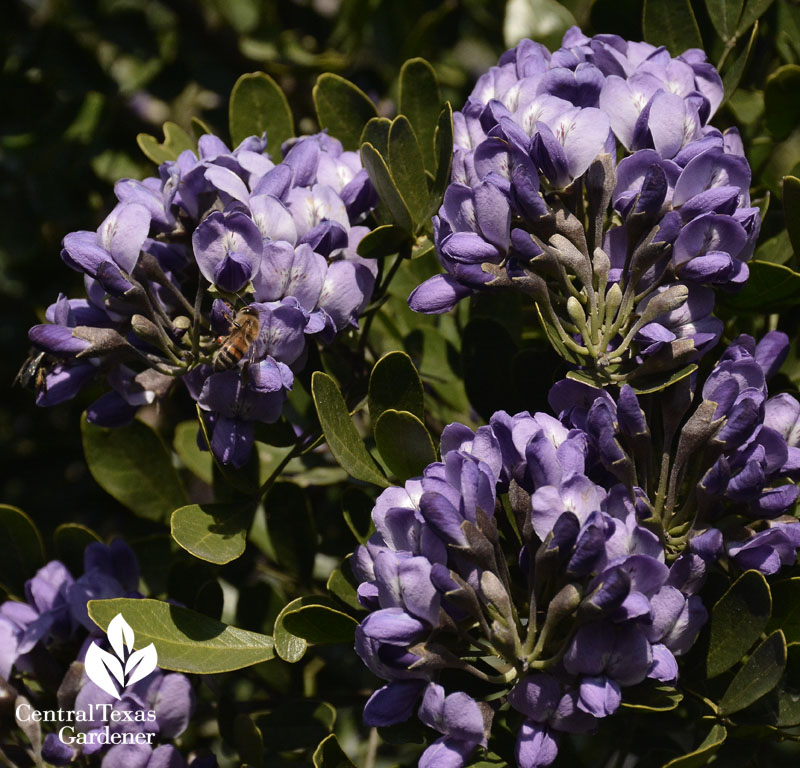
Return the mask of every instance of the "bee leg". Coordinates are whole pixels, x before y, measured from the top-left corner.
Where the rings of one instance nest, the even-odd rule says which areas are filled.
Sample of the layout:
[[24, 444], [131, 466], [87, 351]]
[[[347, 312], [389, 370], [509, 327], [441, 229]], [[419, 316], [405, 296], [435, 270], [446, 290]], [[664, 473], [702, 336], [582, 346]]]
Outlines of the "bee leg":
[[245, 360], [241, 368], [241, 377], [243, 385], [247, 386], [249, 382], [249, 372], [250, 360]]

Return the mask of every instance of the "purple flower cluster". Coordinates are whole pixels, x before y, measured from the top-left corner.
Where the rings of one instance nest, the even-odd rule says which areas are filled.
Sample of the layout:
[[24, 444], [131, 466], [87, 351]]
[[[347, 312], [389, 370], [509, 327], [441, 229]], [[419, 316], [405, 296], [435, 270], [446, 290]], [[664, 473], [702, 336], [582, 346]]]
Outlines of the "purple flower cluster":
[[707, 124], [723, 99], [722, 80], [701, 50], [690, 50], [672, 59], [666, 49], [602, 34], [590, 39], [572, 27], [555, 53], [527, 39], [501, 57], [499, 64], [480, 78], [462, 111], [454, 114], [455, 144], [451, 182], [435, 222], [435, 242], [444, 273], [427, 280], [413, 292], [408, 302], [417, 312], [448, 312], [460, 299], [490, 287], [516, 286], [535, 298], [548, 334], [565, 359], [596, 372], [601, 382], [623, 383], [633, 367], [647, 360], [636, 375], [672, 368], [697, 358], [721, 337], [722, 323], [712, 316], [715, 287], [733, 291], [745, 283], [761, 217], [749, 200], [750, 169], [735, 128], [723, 133]]
[[[641, 524], [642, 500], [620, 482], [604, 488], [585, 475], [590, 459], [590, 436], [543, 413], [510, 415], [498, 411], [488, 425], [474, 432], [458, 423], [448, 426], [442, 436], [442, 461], [430, 465], [421, 477], [382, 492], [372, 514], [377, 532], [354, 558], [360, 602], [371, 611], [356, 630], [356, 650], [369, 668], [388, 683], [371, 696], [363, 715], [369, 725], [390, 725], [410, 718], [421, 696], [418, 718], [442, 735], [424, 752], [419, 765], [460, 768], [478, 745], [486, 746], [494, 712], [506, 698], [518, 715], [517, 762], [522, 768], [550, 764], [556, 756], [559, 732], [589, 732], [620, 706], [622, 689], [649, 679], [671, 684], [678, 677], [675, 656], [688, 650], [707, 615], [695, 593], [702, 580], [694, 567], [691, 582], [683, 559], [666, 566], [664, 548], [656, 535]], [[488, 702], [457, 691], [447, 694], [438, 680], [446, 669], [485, 684]], [[504, 552], [498, 526], [509, 532], [507, 511], [514, 517], [517, 551]]]
[[[45, 688], [58, 686], [60, 701], [75, 699], [65, 741], [55, 732], [46, 733], [43, 745], [43, 757], [51, 765], [67, 765], [83, 756], [102, 755], [102, 768], [183, 768], [187, 762], [172, 744], [158, 743], [176, 738], [185, 730], [194, 707], [194, 694], [190, 680], [185, 675], [155, 670], [114, 697], [100, 688], [83, 673], [83, 662], [91, 643], [105, 644], [105, 636], [87, 615], [88, 600], [122, 597], [144, 597], [139, 591], [139, 565], [135, 554], [123, 540], [115, 539], [108, 545], [98, 542], [90, 543], [84, 551], [84, 572], [76, 579], [58, 559], [48, 562], [25, 585], [25, 602], [8, 600], [0, 605], [0, 678], [14, 686], [13, 674], [36, 680]], [[97, 737], [106, 726], [111, 734], [142, 734], [138, 743], [118, 743], [108, 748], [108, 743]], [[65, 657], [76, 661], [64, 675], [61, 662]], [[198, 768], [204, 765], [202, 758], [191, 763]], [[122, 712], [134, 713], [129, 719]], [[214, 759], [206, 768], [217, 765]]]
[[707, 559], [730, 558], [742, 569], [753, 568], [769, 575], [794, 562], [800, 542], [800, 527], [791, 513], [799, 495], [795, 482], [800, 476], [800, 436], [796, 428], [800, 405], [794, 397], [785, 393], [769, 397], [767, 380], [777, 371], [788, 353], [789, 338], [781, 332], [767, 333], [757, 345], [751, 336], [741, 335], [729, 345], [703, 383], [694, 410], [687, 408], [695, 396], [696, 382], [690, 377], [663, 403], [666, 420], [685, 420], [678, 434], [665, 429], [663, 445], [671, 460], [668, 466], [659, 467], [660, 476], [654, 476], [656, 450], [644, 411], [652, 411], [653, 401], [646, 396], [638, 398], [629, 386], [623, 387], [616, 399], [611, 394], [565, 378], [551, 389], [550, 404], [568, 427], [578, 427], [587, 433], [595, 467], [588, 474], [599, 481], [609, 475], [629, 484], [639, 483], [663, 489], [655, 508], [648, 513], [663, 529], [668, 550], [679, 551], [687, 544]]
[[[423, 754], [419, 765], [461, 768], [477, 746], [486, 746], [494, 715], [505, 700], [517, 714], [516, 760], [521, 768], [551, 764], [557, 755], [559, 734], [591, 731], [621, 706], [624, 688], [649, 680], [666, 686], [677, 683], [678, 657], [689, 650], [708, 615], [698, 593], [714, 564], [771, 574], [795, 561], [800, 543], [800, 523], [789, 513], [799, 494], [792, 480], [800, 473], [800, 403], [786, 393], [769, 398], [766, 381], [780, 366], [789, 348], [786, 334], [771, 332], [758, 343], [743, 335], [729, 346], [697, 392], [696, 374], [657, 396], [638, 396], [628, 384], [613, 392], [566, 379], [553, 386], [549, 401], [559, 416], [497, 413], [476, 432], [455, 423], [442, 432], [441, 461], [428, 465], [422, 476], [382, 492], [371, 515], [377, 531], [353, 558], [360, 602], [370, 611], [356, 631], [356, 650], [370, 670], [388, 682], [368, 700], [363, 716], [370, 725], [392, 725], [414, 714], [441, 735]], [[446, 692], [442, 684], [457, 685], [458, 674], [468, 690], [484, 689], [484, 701], [459, 691]]]
[[[69, 299], [62, 295], [47, 310], [47, 323], [33, 327], [28, 336], [40, 353], [34, 362], [38, 405], [53, 405], [74, 397], [88, 382], [104, 377], [110, 389], [86, 411], [90, 422], [116, 427], [132, 420], [138, 408], [166, 394], [176, 379], [188, 373], [187, 390], [207, 414], [212, 448], [221, 462], [242, 465], [251, 453], [254, 422], [273, 422], [279, 417], [295, 371], [304, 366], [309, 338], [328, 343], [339, 333], [354, 326], [372, 294], [377, 262], [357, 256], [356, 246], [369, 229], [362, 224], [377, 198], [356, 152], [344, 152], [339, 142], [323, 133], [286, 142], [283, 162], [274, 164], [265, 153], [266, 138], [250, 137], [232, 151], [214, 135], [201, 136], [196, 154], [187, 149], [175, 161], [162, 164], [157, 178], [119, 180], [114, 189], [119, 202], [96, 232], [75, 232], [64, 237], [62, 256], [67, 265], [84, 274], [86, 298]], [[247, 335], [236, 319], [239, 308], [252, 308], [258, 324]], [[236, 329], [236, 354], [221, 359], [214, 355]]]

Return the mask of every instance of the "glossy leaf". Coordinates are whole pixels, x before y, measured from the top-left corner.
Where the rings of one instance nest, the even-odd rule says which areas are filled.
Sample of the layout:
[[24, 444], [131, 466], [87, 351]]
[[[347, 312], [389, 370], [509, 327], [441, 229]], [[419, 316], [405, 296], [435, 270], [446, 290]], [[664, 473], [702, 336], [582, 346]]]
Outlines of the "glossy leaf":
[[773, 0], [746, 0], [738, 25], [737, 33], [741, 35], [765, 13], [772, 4]]
[[392, 121], [387, 118], [378, 118], [376, 117], [369, 120], [365, 126], [359, 141], [359, 146], [365, 143], [369, 143], [384, 157], [388, 157], [389, 153], [389, 132]]
[[78, 523], [65, 523], [58, 526], [53, 535], [53, 539], [56, 558], [64, 563], [73, 574], [80, 574], [83, 570], [85, 548], [91, 543], [100, 541], [100, 537], [91, 529]]
[[800, 122], [800, 101], [795, 97], [800, 89], [800, 66], [790, 64], [781, 67], [774, 71], [767, 79], [764, 91], [764, 104], [766, 124], [773, 137], [778, 141], [787, 138]]
[[725, 298], [725, 304], [734, 311], [762, 313], [767, 306], [771, 312], [792, 308], [800, 304], [800, 273], [780, 264], [752, 260], [748, 265], [750, 272], [750, 277], [746, 285], [739, 293]]
[[290, 663], [296, 663], [304, 656], [309, 643], [303, 638], [290, 632], [284, 625], [284, 619], [287, 614], [307, 604], [315, 602], [312, 596], [298, 598], [285, 605], [276, 618], [274, 625], [273, 634], [275, 645], [275, 651], [280, 658]]
[[343, 571], [339, 569], [335, 569], [329, 577], [326, 586], [329, 592], [341, 601], [345, 605], [354, 610], [359, 611], [364, 609], [358, 600], [356, 587], [349, 581]]
[[253, 768], [260, 768], [263, 764], [263, 758], [264, 746], [262, 733], [251, 717], [245, 714], [241, 713], [236, 715], [233, 725], [234, 744], [241, 760], [247, 765]]
[[426, 466], [436, 460], [436, 451], [431, 437], [423, 423], [413, 413], [388, 409], [382, 413], [375, 425], [375, 438], [377, 447], [385, 463], [398, 479], [402, 481], [422, 474]]
[[374, 499], [358, 488], [348, 488], [342, 496], [342, 512], [346, 524], [356, 540], [364, 545], [374, 531], [371, 513], [374, 506]]
[[253, 665], [273, 658], [273, 639], [269, 636], [235, 628], [188, 609], [152, 599], [118, 598], [107, 600], [91, 600], [88, 604], [89, 616], [104, 632], [116, 614], [122, 614], [135, 633], [135, 646], [137, 650], [152, 642], [158, 654], [158, 666], [163, 669], [196, 674], [212, 674], [230, 671]]
[[194, 420], [188, 420], [178, 424], [175, 429], [173, 441], [173, 448], [189, 471], [209, 485], [213, 484], [213, 459], [210, 451], [201, 451], [197, 444], [198, 422]]
[[390, 408], [406, 411], [414, 414], [421, 420], [424, 416], [424, 405], [423, 386], [416, 368], [406, 352], [392, 351], [380, 358], [373, 368], [370, 376], [368, 402], [370, 417], [374, 426], [382, 413]]
[[710, 637], [707, 661], [707, 673], [709, 678], [713, 678], [734, 666], [747, 652], [759, 638], [766, 625], [770, 615], [771, 603], [770, 591], [764, 576], [757, 571], [751, 570], [742, 574], [712, 608], [710, 620]]
[[313, 764], [315, 768], [356, 768], [355, 764], [349, 759], [340, 746], [335, 734], [329, 734], [318, 746], [313, 755]]
[[310, 644], [321, 644], [352, 643], [354, 638], [354, 632], [358, 622], [352, 617], [330, 604], [321, 603], [326, 598], [314, 598], [317, 602], [301, 605], [283, 613], [283, 627], [293, 635], [301, 638]]
[[338, 75], [330, 73], [320, 75], [312, 91], [312, 95], [320, 128], [327, 131], [341, 142], [345, 150], [358, 150], [360, 143], [361, 135], [365, 125], [370, 119], [378, 116], [374, 105], [364, 92], [352, 83]]
[[749, 37], [740, 41], [734, 50], [732, 58], [723, 75], [723, 83], [724, 93], [723, 104], [727, 102], [737, 89], [743, 75], [758, 33], [758, 22], [756, 22]]
[[624, 708], [652, 712], [663, 712], [675, 710], [683, 699], [683, 694], [674, 687], [649, 680], [646, 680], [638, 685], [625, 689], [623, 701], [621, 705]]
[[786, 176], [783, 180], [783, 203], [784, 219], [787, 231], [793, 250], [795, 254], [800, 254], [800, 179], [794, 176]]
[[253, 506], [246, 503], [211, 503], [187, 505], [176, 509], [171, 516], [171, 532], [174, 539], [181, 547], [197, 558], [219, 565], [225, 564], [238, 558], [244, 553], [248, 528], [252, 520]]
[[184, 150], [196, 150], [196, 143], [189, 134], [176, 123], [167, 121], [163, 126], [164, 141], [159, 142], [157, 138], [149, 134], [141, 133], [137, 135], [137, 143], [142, 152], [153, 162], [158, 165], [168, 161], [174, 161]]
[[187, 503], [186, 494], [172, 464], [171, 454], [159, 437], [152, 429], [138, 420], [125, 427], [115, 428], [104, 428], [89, 423], [84, 415], [82, 422], [83, 446], [85, 457], [92, 476], [104, 490], [139, 516], [153, 520], [161, 520], [177, 508]]
[[431, 197], [429, 214], [433, 215], [439, 208], [446, 188], [450, 180], [453, 150], [453, 114], [451, 104], [447, 102], [438, 117], [434, 140], [434, 145], [436, 157], [436, 170], [433, 183], [430, 191]]
[[785, 669], [787, 652], [784, 634], [779, 630], [770, 635], [750, 656], [735, 676], [719, 703], [719, 713], [724, 716], [740, 711], [774, 689], [780, 681]]
[[404, 243], [408, 241], [409, 234], [397, 225], [387, 224], [378, 227], [367, 233], [360, 241], [357, 247], [358, 254], [364, 258], [380, 258], [397, 253]]
[[236, 82], [231, 93], [229, 105], [229, 125], [232, 142], [234, 147], [250, 136], [261, 136], [264, 131], [267, 136], [267, 150], [276, 163], [281, 159], [281, 144], [294, 136], [294, 122], [291, 110], [285, 95], [273, 78], [262, 72], [242, 75]]
[[372, 144], [366, 143], [361, 146], [361, 159], [369, 177], [381, 200], [386, 206], [393, 218], [396, 225], [408, 233], [412, 232], [413, 226], [411, 214], [405, 201], [397, 188], [384, 158]]
[[420, 145], [409, 120], [403, 115], [399, 115], [392, 123], [389, 135], [389, 169], [395, 185], [406, 204], [416, 228], [423, 224], [427, 214], [428, 204], [428, 188]]
[[23, 511], [10, 505], [0, 504], [0, 539], [3, 543], [3, 553], [0, 559], [0, 583], [16, 596], [23, 598], [25, 593], [24, 585], [26, 580], [34, 575], [36, 571], [44, 562], [44, 549], [40, 534], [33, 520]]
[[775, 718], [775, 725], [782, 728], [800, 726], [800, 643], [787, 644], [787, 661], [785, 675], [778, 688], [777, 695], [777, 714]]
[[644, 39], [655, 46], [664, 45], [672, 55], [676, 56], [691, 48], [703, 48], [703, 43], [690, 0], [644, 0], [643, 21]]
[[434, 138], [441, 106], [441, 99], [438, 82], [434, 69], [424, 58], [414, 58], [405, 62], [401, 68], [399, 82], [399, 112], [407, 117], [413, 128], [420, 146], [425, 168], [435, 173], [437, 163], [434, 146]]
[[800, 643], [800, 576], [776, 582], [771, 585], [772, 605], [771, 616], [765, 630], [771, 632], [779, 629], [783, 631], [788, 643]]
[[713, 25], [717, 33], [723, 41], [728, 41], [736, 32], [739, 19], [742, 10], [743, 0], [705, 0], [706, 8]]
[[697, 749], [688, 754], [677, 758], [666, 763], [662, 768], [701, 768], [708, 765], [714, 754], [721, 748], [727, 737], [727, 731], [725, 727], [717, 724], [712, 727], [709, 733]]
[[366, 448], [351, 418], [343, 397], [336, 384], [328, 375], [317, 370], [312, 377], [312, 393], [320, 422], [328, 445], [340, 466], [356, 479], [383, 487], [389, 484]]

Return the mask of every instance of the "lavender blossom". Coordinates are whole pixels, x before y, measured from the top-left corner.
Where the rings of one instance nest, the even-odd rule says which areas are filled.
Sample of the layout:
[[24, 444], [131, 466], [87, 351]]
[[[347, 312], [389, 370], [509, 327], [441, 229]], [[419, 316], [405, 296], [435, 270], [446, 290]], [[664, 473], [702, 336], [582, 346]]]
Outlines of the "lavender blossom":
[[[517, 759], [520, 766], [548, 765], [556, 758], [559, 733], [590, 731], [619, 708], [625, 688], [649, 679], [673, 683], [677, 675], [675, 657], [689, 648], [706, 617], [690, 593], [670, 584], [664, 548], [656, 535], [641, 524], [650, 506], [639, 489], [633, 498], [619, 482], [599, 484], [585, 474], [595, 463], [590, 435], [542, 413], [509, 415], [501, 411], [476, 432], [460, 424], [448, 425], [441, 438], [442, 461], [429, 465], [421, 477], [382, 492], [372, 513], [377, 533], [354, 554], [353, 569], [360, 582], [358, 599], [369, 612], [356, 631], [356, 649], [366, 665], [387, 683], [368, 700], [363, 716], [369, 725], [392, 725], [410, 718], [416, 709], [421, 720], [440, 734], [423, 753], [419, 766], [445, 765], [462, 768], [478, 748], [486, 747], [494, 711], [505, 699], [526, 718], [518, 734]], [[481, 701], [457, 689], [459, 676], [483, 681], [490, 701]], [[511, 588], [511, 569], [522, 568], [522, 593]], [[627, 421], [634, 432], [643, 428], [629, 403]], [[520, 544], [516, 551], [504, 547], [498, 529]], [[506, 505], [515, 519], [514, 533], [506, 524]], [[475, 656], [495, 659], [490, 665], [475, 660]]]
[[673, 59], [664, 48], [605, 35], [589, 38], [573, 27], [554, 54], [527, 39], [501, 57], [500, 63], [479, 79], [463, 110], [454, 114], [455, 142], [451, 181], [434, 224], [437, 252], [445, 274], [432, 277], [413, 291], [408, 302], [415, 311], [441, 314], [474, 292], [506, 287], [522, 290], [535, 300], [548, 337], [564, 359], [583, 370], [588, 378], [602, 385], [655, 376], [695, 361], [719, 340], [723, 324], [713, 316], [714, 290], [736, 291], [744, 284], [761, 219], [749, 201], [750, 170], [734, 128], [724, 134], [708, 124], [722, 100], [722, 80], [700, 51], [689, 51]]
[[[190, 395], [208, 415], [209, 447], [221, 462], [241, 466], [251, 455], [255, 423], [277, 421], [296, 372], [306, 364], [308, 343], [330, 344], [338, 334], [358, 326], [358, 317], [371, 298], [377, 272], [376, 260], [360, 258], [355, 249], [369, 229], [364, 222], [378, 200], [356, 153], [344, 151], [337, 139], [318, 133], [285, 144], [283, 162], [276, 164], [265, 154], [266, 138], [251, 136], [231, 151], [216, 135], [201, 136], [196, 153], [189, 150], [160, 166], [158, 178], [120, 180], [114, 187], [119, 203], [96, 232], [78, 232], [65, 236], [62, 257], [67, 265], [85, 275], [87, 299], [69, 299], [62, 295], [47, 311], [47, 323], [33, 327], [28, 335], [37, 350], [37, 404], [50, 406], [70, 399], [93, 380], [104, 377], [110, 390], [87, 409], [88, 421], [113, 428], [131, 422], [139, 408], [166, 396], [178, 379], [183, 379]], [[260, 328], [227, 370], [210, 373], [210, 365], [222, 340], [235, 331], [234, 316], [244, 306], [257, 308]]]

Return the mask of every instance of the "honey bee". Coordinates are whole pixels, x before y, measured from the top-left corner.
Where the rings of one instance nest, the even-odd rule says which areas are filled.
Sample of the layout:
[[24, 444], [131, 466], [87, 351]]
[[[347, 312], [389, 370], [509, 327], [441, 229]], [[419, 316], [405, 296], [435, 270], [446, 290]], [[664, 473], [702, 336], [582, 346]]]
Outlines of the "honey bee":
[[214, 355], [212, 362], [214, 371], [218, 372], [233, 369], [252, 347], [260, 332], [261, 325], [260, 316], [258, 310], [251, 306], [246, 306], [238, 311], [231, 321], [231, 327], [228, 335], [219, 339], [220, 346]]
[[22, 365], [14, 380], [14, 384], [18, 383], [25, 388], [33, 389], [38, 393], [46, 394], [47, 390], [46, 381], [46, 376], [50, 363], [46, 352], [33, 349]]

